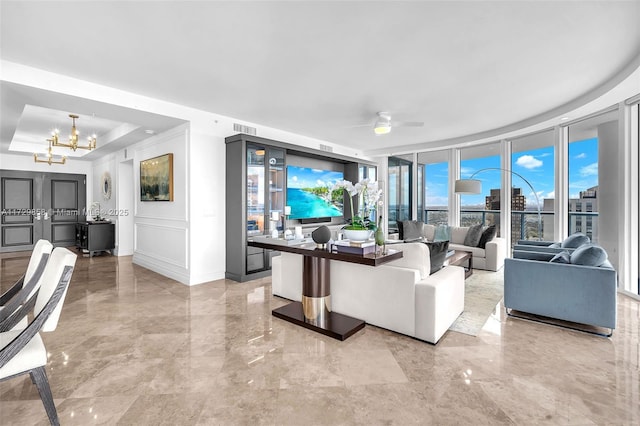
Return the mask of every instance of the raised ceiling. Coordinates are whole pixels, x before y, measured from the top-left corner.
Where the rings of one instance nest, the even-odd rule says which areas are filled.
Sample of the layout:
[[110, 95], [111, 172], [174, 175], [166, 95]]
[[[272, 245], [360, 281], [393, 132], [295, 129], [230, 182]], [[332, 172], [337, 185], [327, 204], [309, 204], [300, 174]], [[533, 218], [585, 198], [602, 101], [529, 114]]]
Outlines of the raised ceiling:
[[[422, 147], [435, 142], [489, 134], [561, 115], [598, 96], [637, 69], [640, 56], [640, 1], [470, 2], [363, 2], [268, 1], [250, 2], [200, 1], [27, 2], [1, 1], [1, 59], [234, 118], [372, 152], [393, 147]], [[375, 136], [371, 127], [353, 127], [363, 123], [373, 123], [377, 111], [390, 111], [394, 120], [426, 122], [424, 127], [395, 128], [389, 135]], [[22, 111], [25, 106], [6, 103], [4, 89], [2, 106]], [[4, 150], [7, 131], [3, 122], [2, 142]], [[113, 120], [106, 108], [102, 118]], [[34, 100], [33, 106], [50, 107]]]

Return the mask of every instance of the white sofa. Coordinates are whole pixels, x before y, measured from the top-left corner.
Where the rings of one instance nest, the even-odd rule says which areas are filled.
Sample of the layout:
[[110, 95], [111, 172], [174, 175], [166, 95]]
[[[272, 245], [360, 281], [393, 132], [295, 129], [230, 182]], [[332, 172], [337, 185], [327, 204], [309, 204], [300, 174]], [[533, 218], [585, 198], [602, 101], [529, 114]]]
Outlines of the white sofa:
[[[477, 247], [464, 246], [464, 240], [470, 227], [450, 227], [450, 240], [449, 249], [465, 251], [472, 253], [472, 261], [474, 269], [497, 271], [503, 267], [506, 256], [506, 239], [497, 237], [487, 243], [484, 249]], [[429, 224], [424, 224], [422, 235], [428, 241], [434, 241], [436, 226]]]
[[[331, 294], [332, 311], [358, 318], [369, 324], [384, 328], [435, 344], [464, 310], [464, 269], [456, 266], [448, 266], [429, 276], [430, 268], [429, 249], [424, 243], [402, 243], [393, 245], [393, 249], [403, 250], [403, 258], [375, 267], [333, 260], [330, 264]], [[301, 301], [302, 287], [302, 255], [283, 252], [272, 259], [272, 291], [274, 295], [297, 301]]]

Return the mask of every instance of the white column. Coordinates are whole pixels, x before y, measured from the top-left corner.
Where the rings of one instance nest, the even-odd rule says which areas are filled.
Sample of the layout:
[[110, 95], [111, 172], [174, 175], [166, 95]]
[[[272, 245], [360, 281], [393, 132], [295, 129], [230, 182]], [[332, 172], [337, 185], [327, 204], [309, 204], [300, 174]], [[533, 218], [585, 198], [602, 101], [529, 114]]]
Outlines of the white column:
[[[512, 151], [510, 142], [506, 140], [500, 140], [501, 168], [510, 172], [501, 172], [501, 176], [500, 213], [500, 234], [507, 242], [507, 253], [511, 253], [511, 217], [512, 195], [512, 189], [511, 158]], [[522, 182], [523, 188], [526, 187], [526, 182]]]
[[456, 180], [460, 179], [460, 150], [457, 148], [453, 148], [448, 151], [449, 173], [449, 195], [448, 199], [449, 219], [449, 226], [459, 226], [460, 220], [460, 195], [455, 193], [454, 185]]
[[568, 152], [569, 130], [568, 126], [554, 128], [555, 160], [555, 190], [554, 213], [554, 241], [561, 241], [568, 236], [569, 219], [568, 212]]

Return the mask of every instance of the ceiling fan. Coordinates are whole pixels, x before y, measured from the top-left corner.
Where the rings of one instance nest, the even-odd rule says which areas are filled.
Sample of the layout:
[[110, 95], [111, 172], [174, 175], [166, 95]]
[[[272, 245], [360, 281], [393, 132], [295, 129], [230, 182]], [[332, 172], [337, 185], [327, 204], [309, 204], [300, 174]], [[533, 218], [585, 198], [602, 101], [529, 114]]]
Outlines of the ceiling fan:
[[[424, 122], [408, 122], [392, 121], [391, 116], [389, 112], [378, 112], [376, 120], [373, 124], [374, 132], [379, 135], [390, 133], [393, 127], [420, 127], [424, 126]], [[371, 125], [371, 123], [361, 125], [362, 127]]]

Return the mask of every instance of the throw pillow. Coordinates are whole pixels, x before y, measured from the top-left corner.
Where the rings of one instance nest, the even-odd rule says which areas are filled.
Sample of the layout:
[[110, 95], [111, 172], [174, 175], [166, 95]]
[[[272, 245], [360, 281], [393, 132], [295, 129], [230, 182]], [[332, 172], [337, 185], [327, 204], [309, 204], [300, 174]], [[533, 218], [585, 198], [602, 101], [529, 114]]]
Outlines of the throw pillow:
[[486, 248], [486, 243], [494, 239], [497, 233], [497, 230], [495, 224], [488, 227], [483, 231], [479, 241], [477, 247], [484, 249]]
[[397, 224], [398, 232], [398, 239], [402, 241], [404, 238], [403, 226], [403, 222], [401, 221], [397, 221], [396, 224]]
[[585, 244], [589, 244], [590, 240], [589, 237], [582, 233], [577, 232], [571, 235], [564, 240], [561, 245], [562, 248], [577, 248]]
[[557, 243], [554, 243], [548, 246], [548, 247], [553, 248], [559, 248], [561, 247], [561, 243], [555, 242]]
[[576, 249], [570, 256], [571, 264], [599, 267], [607, 261], [607, 252], [601, 247], [594, 244], [585, 244]]
[[434, 237], [434, 241], [436, 242], [443, 241], [450, 241], [450, 227], [447, 225], [438, 225], [435, 231]]
[[479, 225], [474, 225], [469, 228], [467, 233], [463, 245], [471, 247], [477, 247], [481, 237], [482, 233], [482, 224], [477, 224]]
[[403, 234], [402, 239], [406, 241], [411, 240], [422, 239], [422, 234], [424, 223], [421, 221], [417, 221], [407, 220], [402, 222]]
[[445, 260], [449, 245], [449, 241], [440, 241], [438, 242], [426, 242], [425, 244], [428, 246], [430, 254], [430, 275], [440, 270], [443, 266]]
[[558, 253], [550, 259], [550, 262], [555, 263], [571, 264], [571, 256], [569, 252], [567, 251], [563, 251]]

